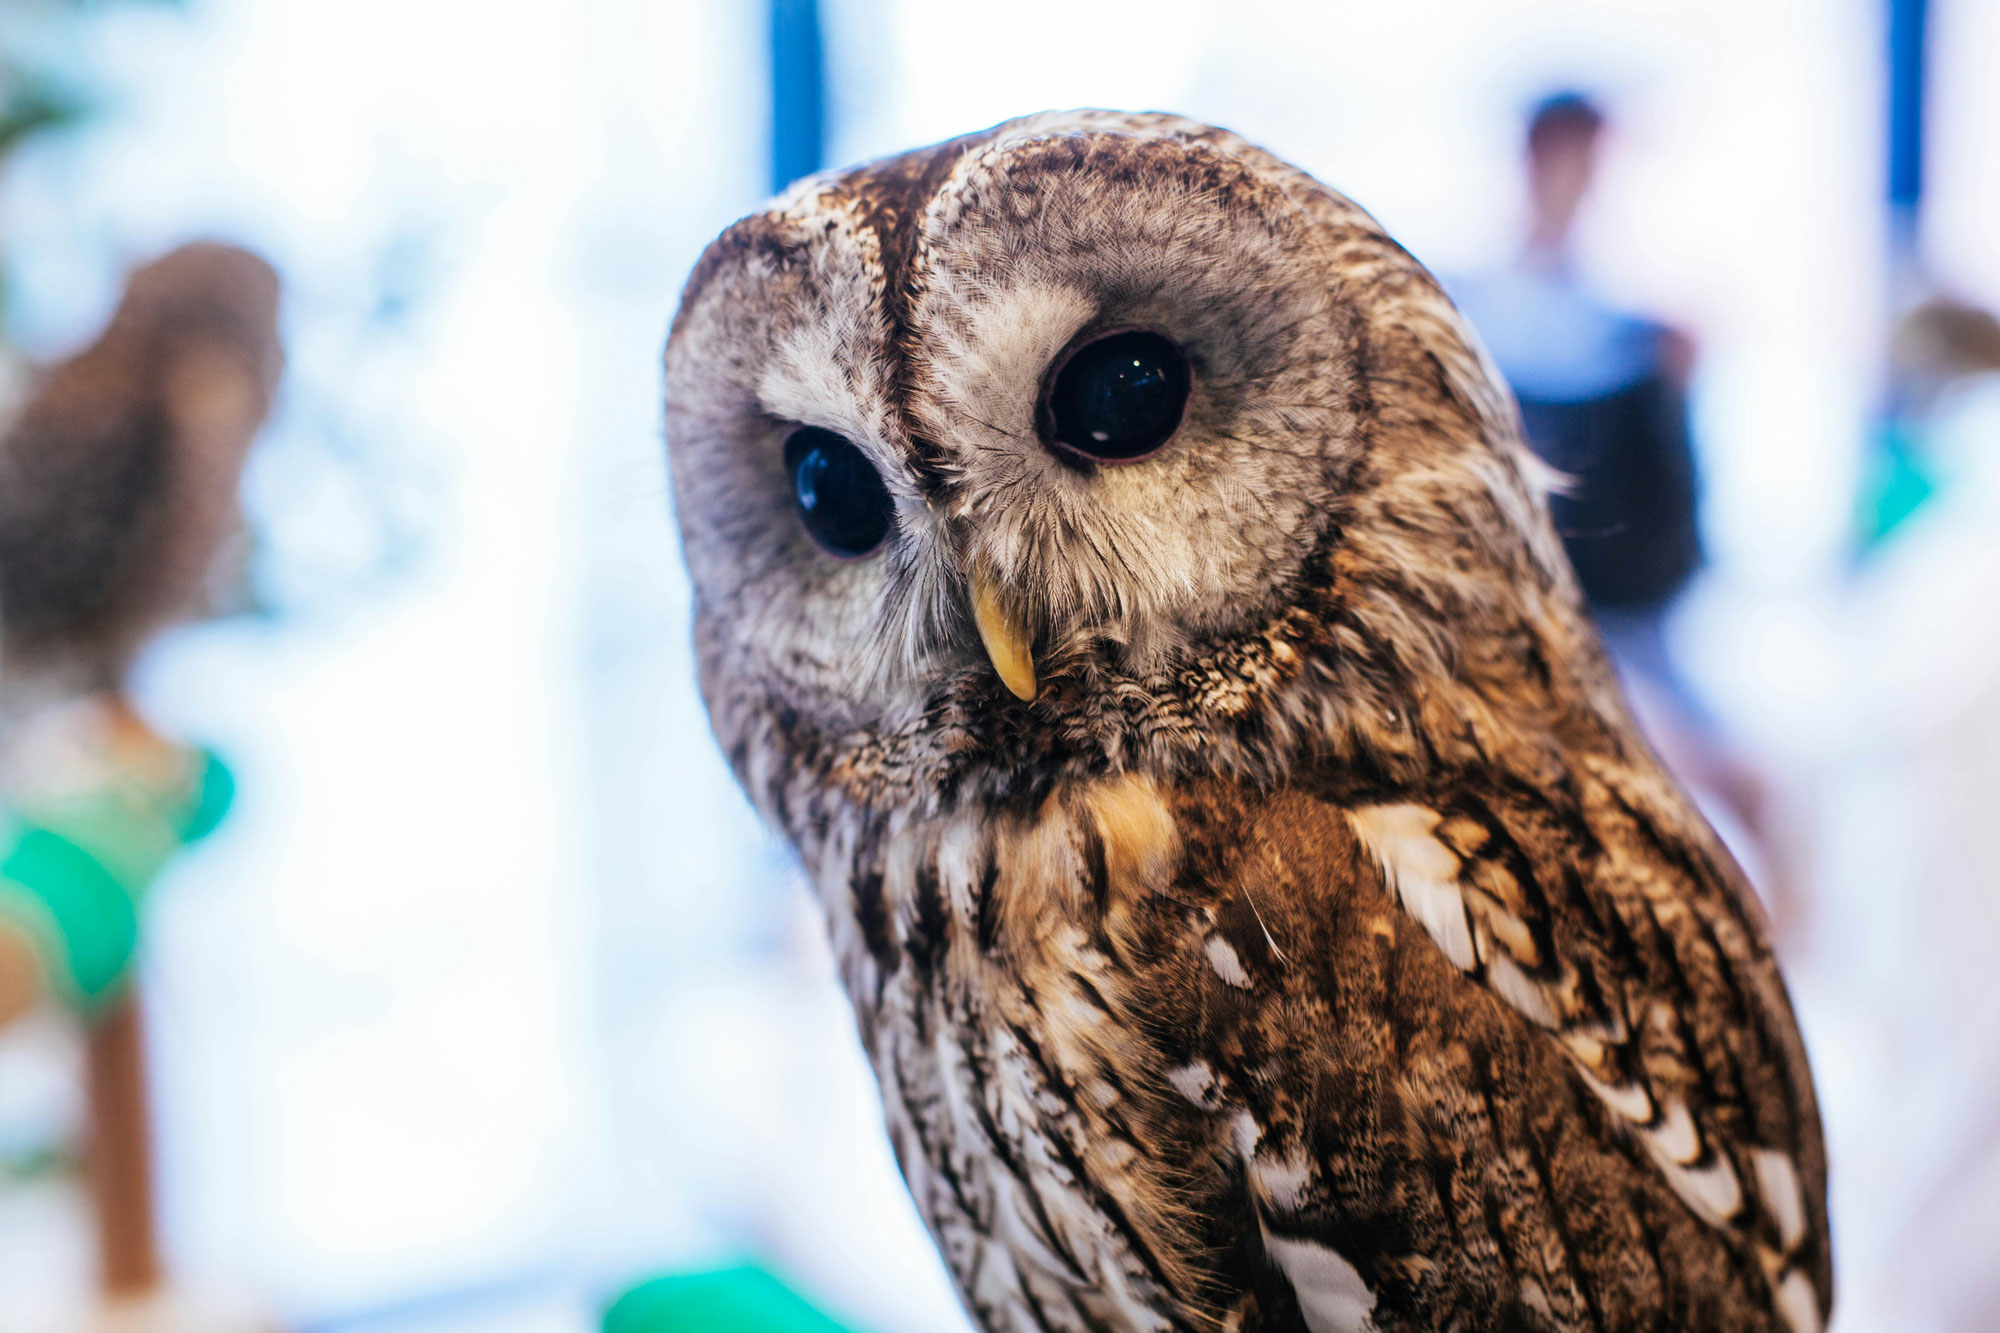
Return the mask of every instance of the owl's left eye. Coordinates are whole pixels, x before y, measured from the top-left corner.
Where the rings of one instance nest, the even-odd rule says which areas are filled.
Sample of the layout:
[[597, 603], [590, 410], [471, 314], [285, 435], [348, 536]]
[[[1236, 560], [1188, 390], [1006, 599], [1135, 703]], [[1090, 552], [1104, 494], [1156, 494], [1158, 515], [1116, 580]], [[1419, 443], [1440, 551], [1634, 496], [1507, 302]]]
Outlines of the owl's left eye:
[[1164, 446], [1178, 431], [1186, 415], [1192, 389], [1192, 374], [1187, 356], [1173, 341], [1147, 329], [1125, 329], [1098, 335], [1069, 350], [1050, 371], [1038, 413], [1038, 426], [1046, 440], [1064, 450], [1099, 462], [1123, 462], [1141, 459]]
[[792, 482], [796, 506], [808, 534], [828, 553], [847, 560], [866, 556], [882, 544], [893, 524], [893, 502], [878, 471], [853, 443], [834, 432], [816, 427], [803, 427], [794, 431], [785, 442], [785, 460]]

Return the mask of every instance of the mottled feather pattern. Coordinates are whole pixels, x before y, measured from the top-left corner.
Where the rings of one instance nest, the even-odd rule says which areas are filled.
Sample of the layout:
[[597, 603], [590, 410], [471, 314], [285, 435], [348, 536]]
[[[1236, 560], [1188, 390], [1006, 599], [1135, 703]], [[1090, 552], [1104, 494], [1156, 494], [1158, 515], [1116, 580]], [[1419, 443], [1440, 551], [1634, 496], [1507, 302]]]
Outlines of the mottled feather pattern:
[[[701, 681], [717, 734], [759, 811], [793, 841], [819, 890], [905, 1174], [975, 1317], [989, 1330], [1818, 1330], [1831, 1303], [1822, 1147], [1807, 1063], [1752, 899], [1732, 861], [1635, 732], [1581, 608], [1508, 398], [1436, 284], [1353, 204], [1229, 134], [1167, 116], [1048, 115], [804, 184], [715, 243], [691, 279], [668, 351], [668, 438], [695, 593]], [[1077, 466], [1036, 439], [1033, 396], [1044, 367], [1083, 330], [1156, 327], [1188, 347], [1198, 385], [1179, 439], [1132, 466]], [[869, 561], [829, 562], [802, 537], [775, 454], [792, 421], [842, 431], [880, 468], [896, 502], [896, 537]], [[1039, 690], [1025, 703], [1003, 689], [967, 620], [966, 570], [997, 568], [1032, 615]]]

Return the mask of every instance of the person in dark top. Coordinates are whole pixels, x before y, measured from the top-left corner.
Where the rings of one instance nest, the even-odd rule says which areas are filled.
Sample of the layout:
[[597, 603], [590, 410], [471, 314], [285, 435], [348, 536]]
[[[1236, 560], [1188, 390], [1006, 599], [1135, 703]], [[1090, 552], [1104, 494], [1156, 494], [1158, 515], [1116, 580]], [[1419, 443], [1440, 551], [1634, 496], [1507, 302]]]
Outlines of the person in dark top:
[[1762, 783], [1732, 750], [1719, 725], [1669, 652], [1666, 631], [1670, 612], [1703, 562], [1698, 516], [1699, 481], [1690, 437], [1687, 390], [1694, 349], [1689, 338], [1662, 322], [1618, 307], [1595, 291], [1578, 267], [1574, 242], [1577, 218], [1596, 178], [1607, 129], [1606, 115], [1593, 100], [1578, 92], [1558, 92], [1539, 101], [1529, 113], [1525, 149], [1528, 214], [1525, 239], [1511, 264], [1450, 282], [1452, 297], [1476, 327], [1517, 397], [1528, 443], [1564, 480], [1551, 499], [1552, 514], [1595, 620], [1648, 735], [1728, 831], [1732, 823], [1749, 839], [1731, 838], [1740, 855], [1764, 863], [1767, 889], [1775, 879]]
[[[1657, 321], [1617, 309], [1593, 292], [1579, 274], [1572, 254], [1575, 220], [1595, 178], [1606, 123], [1602, 110], [1580, 93], [1559, 93], [1536, 104], [1527, 130], [1526, 161], [1530, 213], [1527, 237], [1514, 265], [1454, 285], [1454, 295], [1481, 332], [1517, 395], [1530, 444], [1570, 482], [1552, 498], [1553, 514], [1586, 595], [1615, 652], [1625, 657], [1626, 639], [1658, 633], [1658, 621], [1702, 562], [1696, 515], [1697, 481], [1687, 422], [1685, 379], [1691, 357], [1687, 339]], [[1659, 652], [1649, 644], [1634, 664], [1657, 670]]]

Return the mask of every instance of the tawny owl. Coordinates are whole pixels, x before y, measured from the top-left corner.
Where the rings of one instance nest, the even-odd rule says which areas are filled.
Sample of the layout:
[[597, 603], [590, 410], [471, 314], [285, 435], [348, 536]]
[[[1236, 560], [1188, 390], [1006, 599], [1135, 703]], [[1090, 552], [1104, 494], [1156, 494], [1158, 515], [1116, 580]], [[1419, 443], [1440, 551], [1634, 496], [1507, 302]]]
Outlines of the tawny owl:
[[1045, 115], [802, 184], [713, 243], [690, 278], [666, 353], [668, 448], [695, 601], [700, 676], [716, 733], [755, 805], [795, 846], [823, 901], [905, 1176], [978, 1322], [996, 1330], [1818, 1330], [1831, 1304], [1824, 1153], [1807, 1063], [1760, 918], [1731, 859], [1634, 730], [1582, 610], [1507, 396], [1433, 279], [1350, 201], [1230, 134], [1168, 116]]
[[0, 431], [0, 646], [11, 690], [116, 690], [138, 648], [162, 626], [200, 610], [218, 551], [238, 527], [237, 489], [248, 451], [264, 419], [282, 360], [277, 324], [279, 279], [265, 260], [237, 247], [198, 241], [137, 269], [99, 340], [49, 371]]

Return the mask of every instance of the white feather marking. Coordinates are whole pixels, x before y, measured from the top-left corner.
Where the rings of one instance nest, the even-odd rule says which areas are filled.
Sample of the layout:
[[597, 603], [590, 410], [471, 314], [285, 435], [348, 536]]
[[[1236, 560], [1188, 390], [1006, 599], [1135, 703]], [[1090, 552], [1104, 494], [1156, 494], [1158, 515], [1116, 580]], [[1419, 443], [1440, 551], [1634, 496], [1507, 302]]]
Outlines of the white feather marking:
[[1794, 1333], [1820, 1333], [1822, 1323], [1817, 1294], [1809, 1278], [1802, 1271], [1792, 1271], [1776, 1287], [1776, 1303], [1780, 1312]]
[[1635, 1124], [1649, 1123], [1653, 1116], [1653, 1104], [1649, 1093], [1643, 1085], [1636, 1083], [1610, 1084], [1597, 1077], [1592, 1071], [1579, 1065], [1579, 1071], [1587, 1083], [1612, 1110]]
[[1216, 974], [1227, 984], [1243, 989], [1251, 988], [1251, 981], [1232, 945], [1220, 936], [1211, 936], [1206, 943], [1206, 953]]
[[1264, 921], [1249, 890], [1246, 886], [1243, 891], [1244, 900], [1249, 907], [1273, 956], [1282, 964], [1288, 964], [1288, 958]]
[[1514, 1008], [1540, 1026], [1551, 1029], [1559, 1027], [1560, 1017], [1546, 989], [1531, 979], [1505, 951], [1492, 952], [1487, 960], [1486, 979], [1495, 991]]
[[1267, 1157], [1251, 1161], [1247, 1175], [1253, 1191], [1259, 1200], [1287, 1213], [1294, 1212], [1300, 1208], [1305, 1198], [1310, 1179], [1310, 1164], [1302, 1154], [1295, 1154], [1288, 1158], [1274, 1161]]
[[1166, 1078], [1170, 1085], [1185, 1099], [1196, 1106], [1206, 1109], [1210, 1106], [1210, 1098], [1215, 1082], [1212, 1070], [1205, 1062], [1197, 1061], [1188, 1065], [1168, 1071]]
[[1787, 1253], [1794, 1251], [1805, 1236], [1807, 1224], [1803, 1191], [1795, 1166], [1788, 1156], [1775, 1150], [1759, 1148], [1753, 1150], [1751, 1155], [1759, 1193], [1778, 1226], [1781, 1243]]
[[1677, 1163], [1654, 1150], [1652, 1155], [1677, 1195], [1698, 1215], [1713, 1225], [1720, 1226], [1730, 1222], [1740, 1213], [1743, 1201], [1742, 1188], [1730, 1159], [1718, 1150], [1708, 1166], [1696, 1168]]
[[1427, 808], [1406, 804], [1367, 807], [1351, 812], [1356, 832], [1381, 865], [1386, 879], [1407, 911], [1419, 922], [1456, 967], [1466, 971], [1475, 964], [1475, 953], [1463, 899], [1457, 880], [1461, 864], [1459, 857], [1433, 835], [1441, 816]]
[[1273, 1235], [1266, 1226], [1261, 1228], [1265, 1252], [1290, 1283], [1309, 1333], [1375, 1333], [1377, 1326], [1371, 1315], [1377, 1299], [1355, 1267], [1334, 1250], [1312, 1241]]
[[1642, 1132], [1648, 1137], [1654, 1154], [1681, 1165], [1692, 1163], [1700, 1156], [1702, 1149], [1700, 1135], [1685, 1102], [1677, 1100], [1665, 1107], [1661, 1123]]
[[890, 838], [882, 864], [882, 900], [890, 920], [890, 934], [899, 946], [909, 937], [911, 921], [917, 907], [915, 889], [918, 863], [930, 853], [921, 839], [914, 837]]
[[1741, 1184], [1730, 1158], [1718, 1149], [1707, 1166], [1697, 1168], [1689, 1165], [1701, 1155], [1700, 1135], [1684, 1102], [1677, 1101], [1666, 1107], [1660, 1123], [1653, 1126], [1654, 1105], [1645, 1086], [1635, 1082], [1612, 1085], [1602, 1081], [1579, 1059], [1574, 1062], [1583, 1079], [1611, 1109], [1635, 1125], [1649, 1153], [1677, 1196], [1702, 1218], [1717, 1227], [1735, 1220], [1744, 1205]]
[[1604, 1041], [1590, 1032], [1579, 1028], [1574, 1028], [1561, 1032], [1560, 1039], [1570, 1055], [1588, 1070], [1601, 1067], [1606, 1055], [1606, 1047]]
[[1257, 1144], [1261, 1137], [1261, 1130], [1250, 1112], [1238, 1112], [1231, 1122], [1236, 1147], [1240, 1158], [1247, 1165], [1253, 1158]]
[[979, 879], [984, 866], [982, 854], [983, 829], [979, 822], [968, 816], [952, 821], [938, 840], [936, 856], [940, 882], [947, 894], [955, 916], [962, 921], [972, 921], [977, 915], [976, 897]]

